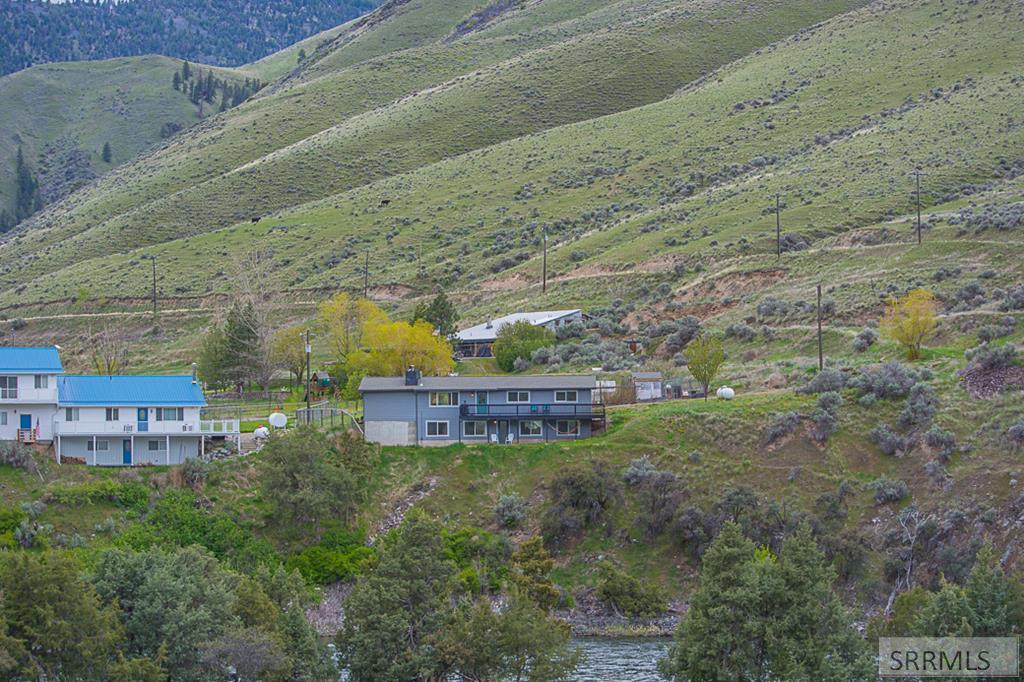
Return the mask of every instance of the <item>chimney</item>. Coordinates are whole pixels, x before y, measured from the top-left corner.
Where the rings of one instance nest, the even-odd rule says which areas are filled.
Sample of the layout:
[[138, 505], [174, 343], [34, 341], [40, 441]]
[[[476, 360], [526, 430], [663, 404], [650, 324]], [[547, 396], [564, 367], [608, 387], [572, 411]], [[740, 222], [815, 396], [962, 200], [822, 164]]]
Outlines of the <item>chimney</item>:
[[405, 386], [417, 386], [420, 382], [420, 372], [412, 365], [410, 365], [405, 374]]
[[492, 321], [488, 320], [485, 327], [486, 329], [490, 329], [494, 326], [493, 325]]
[[191, 378], [192, 384], [197, 384], [197, 365], [194, 361], [191, 365]]

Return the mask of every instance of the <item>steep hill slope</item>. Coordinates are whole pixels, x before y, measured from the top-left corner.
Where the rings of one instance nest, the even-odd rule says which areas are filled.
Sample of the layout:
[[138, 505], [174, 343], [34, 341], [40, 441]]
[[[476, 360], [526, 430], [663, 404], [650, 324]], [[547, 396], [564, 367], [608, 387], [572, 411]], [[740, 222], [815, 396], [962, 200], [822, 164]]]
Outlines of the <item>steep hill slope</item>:
[[[474, 13], [472, 4], [392, 3], [346, 27], [333, 41], [316, 52], [307, 65], [259, 98], [177, 140], [32, 221], [32, 237], [5, 245], [6, 282], [22, 284], [32, 275], [109, 251], [112, 242], [126, 249], [226, 226], [528, 133], [629, 108], [663, 98], [677, 88], [727, 62], [859, 2], [782, 1], [706, 3], [689, 0], [626, 0], [615, 3], [541, 3], [516, 9], [488, 24]], [[465, 28], [485, 23], [478, 32]]]
[[[774, 251], [773, 194], [783, 193], [785, 229], [812, 241], [856, 227], [870, 225], [910, 211], [913, 167], [925, 170], [925, 206], [1010, 180], [1021, 171], [1024, 143], [1014, 114], [1022, 98], [1021, 53], [1013, 46], [1024, 24], [1020, 5], [1004, 0], [968, 4], [907, 1], [874, 3], [758, 51], [654, 104], [493, 145], [296, 208], [255, 225], [247, 224], [153, 247], [152, 252], [167, 264], [164, 290], [195, 294], [225, 289], [221, 265], [232, 252], [259, 244], [273, 252], [279, 266], [274, 273], [281, 288], [334, 288], [357, 283], [363, 266], [355, 254], [369, 248], [375, 281], [411, 284], [424, 293], [438, 285], [504, 290], [539, 280], [538, 248], [542, 229], [554, 239], [549, 261], [554, 275], [613, 274], [615, 270], [660, 269]], [[124, 209], [124, 215], [100, 224], [101, 205], [125, 204], [128, 192], [101, 194], [98, 187], [64, 204], [76, 217], [49, 211], [33, 230], [2, 245], [6, 305], [69, 297], [79, 283], [95, 291], [145, 292], [146, 278], [132, 270], [133, 252], [81, 261], [83, 255], [109, 250], [109, 245], [171, 237], [180, 227], [163, 231], [164, 219], [216, 226], [209, 212], [180, 211], [201, 199], [189, 189], [165, 201], [167, 214], [152, 213], [160, 203]], [[383, 168], [331, 156], [332, 144], [356, 154], [383, 138], [398, 146], [427, 119], [434, 126], [417, 149], [430, 148], [441, 129], [458, 141], [481, 128], [461, 127], [444, 97], [469, 99], [474, 76], [437, 91], [439, 98], [418, 96], [363, 116], [202, 186], [204, 192], [223, 185], [257, 203], [279, 195], [306, 195], [293, 174], [275, 179], [273, 168], [305, 168], [310, 186], [329, 193], [335, 176], [343, 183], [400, 168], [404, 159], [385, 144], [376, 160]], [[508, 97], [482, 128], [501, 128], [504, 116], [515, 117], [515, 97]], [[117, 185], [145, 175], [142, 165], [119, 174]], [[228, 195], [219, 195], [220, 215], [240, 210]], [[561, 303], [581, 302], [571, 290], [558, 290]], [[499, 83], [509, 64], [483, 82]], [[241, 108], [254, 112], [268, 97]]]
[[[52, 64], [30, 68], [0, 79], [0, 117], [4, 128], [0, 140], [0, 209], [12, 213], [16, 189], [15, 160], [18, 148], [22, 148], [27, 165], [38, 178], [44, 204], [54, 203], [112, 168], [135, 158], [170, 134], [190, 127], [199, 121], [201, 108], [192, 102], [184, 92], [174, 89], [172, 78], [182, 67], [181, 61], [159, 56], [116, 58], [104, 61]], [[247, 75], [230, 70], [193, 65], [193, 72], [213, 73], [217, 79], [242, 86]], [[110, 160], [103, 159], [103, 147], [110, 143]], [[216, 105], [205, 104], [206, 115], [216, 112]]]

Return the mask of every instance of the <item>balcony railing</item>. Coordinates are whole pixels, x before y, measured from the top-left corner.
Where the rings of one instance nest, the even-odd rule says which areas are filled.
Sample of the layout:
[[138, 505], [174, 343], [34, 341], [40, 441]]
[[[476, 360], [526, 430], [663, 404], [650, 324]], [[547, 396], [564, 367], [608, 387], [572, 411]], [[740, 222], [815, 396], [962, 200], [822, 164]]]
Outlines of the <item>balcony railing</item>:
[[239, 430], [239, 420], [213, 420], [198, 422], [172, 421], [115, 422], [95, 421], [58, 421], [54, 423], [55, 433], [65, 436], [70, 435], [132, 435], [136, 434], [161, 435], [237, 434]]
[[240, 431], [240, 420], [236, 419], [222, 419], [218, 420], [204, 420], [200, 421], [200, 432], [205, 435], [223, 435], [238, 434]]
[[460, 408], [460, 416], [465, 419], [482, 418], [506, 418], [519, 419], [568, 418], [601, 419], [605, 418], [605, 408], [603, 404], [558, 403], [532, 404], [462, 404]]

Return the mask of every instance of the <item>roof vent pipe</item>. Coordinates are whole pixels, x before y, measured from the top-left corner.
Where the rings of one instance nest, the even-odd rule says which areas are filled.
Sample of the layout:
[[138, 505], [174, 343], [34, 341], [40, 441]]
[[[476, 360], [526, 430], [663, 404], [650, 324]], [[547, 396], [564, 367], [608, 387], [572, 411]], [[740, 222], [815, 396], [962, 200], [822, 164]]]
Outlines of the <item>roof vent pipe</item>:
[[191, 376], [192, 384], [197, 384], [197, 363], [193, 362], [191, 365]]

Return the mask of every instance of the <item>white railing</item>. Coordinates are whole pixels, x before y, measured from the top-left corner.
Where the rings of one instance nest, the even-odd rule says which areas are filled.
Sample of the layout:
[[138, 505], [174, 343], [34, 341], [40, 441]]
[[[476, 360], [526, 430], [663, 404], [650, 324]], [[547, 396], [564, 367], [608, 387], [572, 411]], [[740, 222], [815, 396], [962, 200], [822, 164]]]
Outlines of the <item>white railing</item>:
[[[233, 420], [233, 431], [214, 430], [205, 426], [210, 422], [158, 422], [154, 421], [146, 422], [54, 422], [53, 427], [54, 432], [61, 435], [184, 435], [206, 433], [239, 433], [239, 420]], [[222, 420], [213, 424], [230, 424], [232, 420]]]
[[219, 420], [204, 420], [200, 421], [200, 432], [204, 434], [238, 434], [240, 431], [240, 420], [236, 419], [221, 419]]

